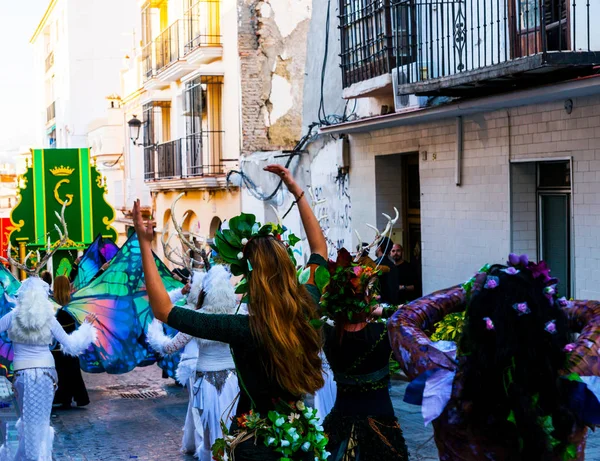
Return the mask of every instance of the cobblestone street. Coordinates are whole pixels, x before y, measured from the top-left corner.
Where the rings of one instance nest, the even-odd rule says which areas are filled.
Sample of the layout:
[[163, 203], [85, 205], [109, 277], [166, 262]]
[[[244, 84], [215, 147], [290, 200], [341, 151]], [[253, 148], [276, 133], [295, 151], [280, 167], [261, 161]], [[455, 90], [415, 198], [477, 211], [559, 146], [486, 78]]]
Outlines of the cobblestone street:
[[[195, 458], [179, 453], [181, 432], [187, 404], [186, 390], [175, 385], [173, 380], [163, 380], [159, 367], [152, 366], [135, 370], [129, 374], [116, 376], [103, 374], [85, 376], [92, 402], [88, 407], [53, 411], [52, 423], [56, 430], [55, 447], [55, 461], [144, 460], [150, 461], [167, 460], [191, 461]], [[423, 426], [419, 407], [405, 404], [402, 399], [406, 382], [394, 380], [392, 394], [395, 408], [406, 437], [412, 461], [430, 461], [438, 459], [431, 429]], [[600, 460], [600, 436], [593, 434], [589, 438], [586, 459], [590, 461]]]

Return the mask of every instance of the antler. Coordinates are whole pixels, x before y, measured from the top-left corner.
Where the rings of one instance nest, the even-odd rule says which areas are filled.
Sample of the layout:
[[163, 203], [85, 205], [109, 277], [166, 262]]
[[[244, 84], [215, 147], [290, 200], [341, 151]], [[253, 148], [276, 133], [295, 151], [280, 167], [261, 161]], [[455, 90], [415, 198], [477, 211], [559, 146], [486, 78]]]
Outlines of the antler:
[[[394, 208], [395, 213], [395, 217], [393, 218], [383, 212], [383, 215], [388, 221], [385, 228], [383, 232], [379, 232], [379, 231], [376, 227], [369, 224], [365, 224], [371, 229], [375, 230], [376, 234], [375, 239], [366, 247], [359, 252], [355, 258], [353, 262], [358, 262], [362, 253], [365, 251], [369, 251], [373, 248], [379, 245], [382, 239], [390, 234], [392, 230], [393, 226], [399, 219], [399, 214], [398, 209]], [[361, 244], [360, 239], [360, 235], [355, 231], [359, 239], [359, 245]]]
[[61, 210], [61, 213], [55, 212], [55, 214], [59, 220], [63, 230], [62, 231], [56, 223], [55, 228], [58, 233], [60, 238], [56, 245], [54, 249], [51, 248], [51, 241], [48, 237], [46, 252], [44, 256], [41, 260], [41, 262], [38, 258], [38, 263], [35, 269], [36, 276], [47, 264], [50, 259], [61, 247], [65, 245], [68, 239], [68, 231], [66, 221], [64, 215], [67, 201], [66, 201]]
[[36, 267], [32, 268], [27, 266], [27, 262], [34, 253], [33, 251], [28, 252], [22, 263], [19, 262], [12, 258], [12, 246], [10, 240], [8, 241], [7, 258], [0, 257], [1, 260], [28, 274], [28, 276], [37, 276], [44, 266], [45, 267], [50, 259], [68, 240], [68, 234], [67, 225], [64, 216], [66, 205], [66, 201], [59, 215], [56, 211], [55, 213], [63, 229], [62, 231], [55, 223], [55, 227], [58, 232], [60, 240], [52, 251], [50, 238], [48, 238], [46, 249], [46, 253], [43, 258], [40, 258], [40, 253], [38, 249], [35, 253], [38, 261]]
[[[181, 193], [173, 202], [171, 206], [171, 220], [174, 226], [176, 232], [182, 244], [182, 251], [184, 246], [191, 250], [191, 254], [198, 252], [199, 250], [193, 242], [194, 237], [203, 241], [205, 238], [190, 231], [183, 231], [182, 227], [177, 221], [175, 217], [176, 215], [176, 206], [178, 202], [186, 193]], [[183, 250], [178, 256], [183, 260], [181, 261], [191, 272], [194, 264], [203, 265], [205, 261], [197, 261], [191, 256], [184, 255]], [[183, 217], [183, 222], [187, 217], [189, 212], [186, 212]], [[181, 265], [183, 264], [170, 260], [176, 264]]]
[[167, 222], [167, 226], [163, 229], [161, 237], [161, 242], [163, 247], [163, 251], [166, 258], [177, 266], [189, 266], [189, 263], [179, 250], [180, 249], [174, 248], [170, 245], [171, 239], [177, 234], [170, 234], [168, 238], [166, 238], [169, 233], [169, 227]]

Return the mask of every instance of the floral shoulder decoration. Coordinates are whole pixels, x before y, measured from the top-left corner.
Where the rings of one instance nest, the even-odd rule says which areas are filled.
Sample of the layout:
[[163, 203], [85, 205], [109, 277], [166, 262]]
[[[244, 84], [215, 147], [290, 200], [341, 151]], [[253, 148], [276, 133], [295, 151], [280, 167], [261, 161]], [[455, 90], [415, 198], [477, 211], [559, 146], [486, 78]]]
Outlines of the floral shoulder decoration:
[[280, 455], [279, 461], [292, 461], [296, 453], [313, 453], [315, 461], [327, 460], [330, 454], [326, 449], [328, 440], [317, 416], [317, 410], [309, 407], [302, 401], [288, 403], [280, 401], [275, 404], [275, 410], [269, 411], [266, 416], [251, 410], [237, 419], [239, 429], [231, 435], [226, 425], [222, 421], [223, 438], [217, 439], [212, 447], [213, 460], [222, 461], [234, 459], [234, 452], [237, 445], [254, 437], [258, 443], [262, 443]]
[[320, 305], [324, 316], [333, 320], [345, 315], [350, 321], [361, 315], [369, 314], [378, 303], [376, 296], [369, 296], [376, 294], [378, 277], [382, 272], [374, 261], [369, 258], [362, 258], [358, 263], [354, 263], [351, 254], [343, 248], [338, 251], [337, 261], [329, 261], [327, 269], [319, 268], [315, 275], [317, 285], [322, 291]]
[[297, 265], [292, 248], [301, 240], [281, 224], [269, 223], [263, 225], [257, 221], [255, 215], [243, 213], [229, 220], [227, 229], [217, 231], [211, 246], [217, 253], [222, 262], [229, 265], [234, 276], [245, 276], [236, 288], [236, 294], [246, 294], [248, 289], [246, 277], [252, 272], [252, 266], [245, 253], [245, 247], [253, 238], [271, 236], [282, 242], [286, 247], [292, 262]]

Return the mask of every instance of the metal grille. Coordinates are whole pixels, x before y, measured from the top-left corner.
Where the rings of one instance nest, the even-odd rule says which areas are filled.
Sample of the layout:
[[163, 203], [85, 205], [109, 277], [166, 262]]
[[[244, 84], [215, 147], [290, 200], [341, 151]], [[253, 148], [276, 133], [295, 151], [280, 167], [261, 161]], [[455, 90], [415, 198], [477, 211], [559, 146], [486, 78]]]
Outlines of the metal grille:
[[186, 54], [201, 46], [216, 46], [221, 44], [220, 17], [220, 0], [200, 0], [189, 8], [184, 17], [186, 42], [184, 51]]
[[577, 51], [591, 51], [590, 36], [590, 1], [577, 2], [566, 0], [392, 0], [391, 13], [393, 20], [395, 53], [399, 77], [406, 83], [414, 83], [472, 71], [539, 54], [545, 63], [548, 54], [552, 52]]
[[343, 86], [347, 87], [355, 83], [378, 76], [389, 73], [394, 64], [394, 56], [392, 44], [392, 27], [389, 0], [340, 0], [341, 58], [343, 77]]
[[157, 176], [158, 179], [166, 179], [180, 177], [182, 176], [182, 160], [181, 141], [180, 139], [157, 145], [157, 152], [158, 167]]
[[157, 73], [162, 71], [166, 67], [180, 59], [180, 21], [176, 21], [169, 27], [163, 31], [155, 41], [156, 53], [156, 69]]
[[124, 399], [151, 399], [161, 397], [167, 394], [163, 391], [154, 391], [145, 391], [131, 392], [119, 393], [120, 397]]
[[54, 102], [47, 107], [47, 122], [49, 122], [55, 119], [56, 111], [56, 103]]

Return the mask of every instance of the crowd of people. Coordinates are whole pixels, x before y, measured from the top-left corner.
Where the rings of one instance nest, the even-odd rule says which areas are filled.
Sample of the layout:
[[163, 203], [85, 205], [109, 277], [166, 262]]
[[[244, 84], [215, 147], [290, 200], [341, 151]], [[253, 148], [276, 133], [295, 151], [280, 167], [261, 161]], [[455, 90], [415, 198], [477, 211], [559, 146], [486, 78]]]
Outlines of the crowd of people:
[[[556, 293], [557, 282], [546, 265], [512, 253], [504, 264], [486, 265], [467, 283], [421, 297], [418, 270], [404, 259], [403, 247], [386, 237], [377, 236], [375, 260], [366, 251], [339, 249], [336, 261], [329, 260], [327, 241], [304, 193], [286, 168], [271, 164], [265, 171], [277, 175], [295, 198], [310, 251], [305, 269], [298, 271], [293, 248], [298, 239], [280, 223], [260, 225], [251, 214], [234, 217], [215, 235], [213, 249], [219, 257], [210, 263], [198, 252], [185, 275], [190, 281], [182, 290], [166, 292], [152, 252], [154, 228], [142, 218], [139, 200], [133, 210], [148, 297], [155, 318], [147, 332], [148, 342], [158, 354], [169, 355], [182, 350], [176, 378], [188, 391], [189, 400], [181, 449], [203, 461], [325, 461], [408, 460], [410, 456], [390, 395], [390, 355], [394, 356], [410, 383], [404, 399], [421, 407], [425, 424], [432, 423], [441, 461], [540, 460], [584, 460], [587, 431], [600, 423], [600, 364], [600, 302], [568, 300]], [[52, 435], [49, 419], [52, 402], [67, 406], [90, 402], [75, 357], [96, 339], [93, 315], [77, 328], [68, 315], [54, 314], [49, 296], [63, 307], [70, 302], [70, 280], [57, 276], [52, 295], [48, 284], [38, 277], [39, 266], [18, 292], [16, 308], [0, 320], [0, 332], [7, 330], [15, 346], [15, 387], [20, 407], [19, 454], [10, 458], [0, 448], [0, 460], [51, 460]], [[461, 312], [465, 319], [457, 341], [431, 341], [437, 323]], [[395, 306], [390, 320], [383, 319], [388, 305]], [[61, 344], [50, 354], [49, 346], [55, 338]], [[179, 332], [173, 336], [166, 334], [165, 324]], [[307, 397], [313, 395], [317, 409], [310, 408]]]

